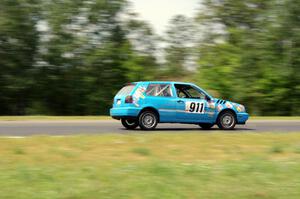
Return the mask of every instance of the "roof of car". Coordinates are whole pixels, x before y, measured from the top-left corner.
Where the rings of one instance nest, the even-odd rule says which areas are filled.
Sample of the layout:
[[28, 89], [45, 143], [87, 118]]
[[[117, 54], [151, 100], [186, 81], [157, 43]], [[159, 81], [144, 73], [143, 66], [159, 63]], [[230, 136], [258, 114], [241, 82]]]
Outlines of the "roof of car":
[[[171, 81], [140, 81], [136, 82], [132, 82], [133, 84], [144, 83], [153, 83], [164, 84], [169, 83], [180, 84], [191, 85], [195, 85], [195, 84], [187, 82], [183, 82]], [[201, 90], [209, 96], [211, 97], [207, 92], [199, 87]], [[198, 87], [197, 84], [196, 86]]]
[[139, 81], [137, 82], [132, 82], [135, 83], [168, 83], [183, 84], [191, 84], [193, 83], [184, 82], [170, 81]]

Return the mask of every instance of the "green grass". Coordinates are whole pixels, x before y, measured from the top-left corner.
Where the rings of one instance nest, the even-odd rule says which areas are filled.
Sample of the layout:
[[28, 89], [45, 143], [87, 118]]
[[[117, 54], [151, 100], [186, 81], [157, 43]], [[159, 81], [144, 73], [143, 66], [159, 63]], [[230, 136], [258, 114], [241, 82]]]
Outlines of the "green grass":
[[148, 156], [152, 153], [151, 152], [149, 149], [141, 147], [137, 147], [139, 148], [134, 148], [133, 147], [132, 152], [143, 156]]
[[27, 137], [22, 139], [0, 138], [0, 198], [33, 199], [60, 199], [131, 198], [135, 199], [190, 198], [221, 199], [231, 198], [299, 198], [300, 192], [300, 155], [299, 151], [300, 141], [300, 133], [190, 133], [152, 133], [147, 132], [127, 135], [121, 134], [115, 135], [54, 137], [47, 136]]
[[300, 116], [250, 116], [250, 120], [300, 120]]

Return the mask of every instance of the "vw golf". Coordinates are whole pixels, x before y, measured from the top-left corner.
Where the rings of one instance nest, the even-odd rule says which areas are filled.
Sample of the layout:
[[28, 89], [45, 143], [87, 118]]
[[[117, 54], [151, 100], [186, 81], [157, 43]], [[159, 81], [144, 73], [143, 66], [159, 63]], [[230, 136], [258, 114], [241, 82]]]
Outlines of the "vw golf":
[[245, 124], [249, 116], [243, 105], [225, 100], [214, 98], [201, 88], [191, 83], [158, 81], [151, 81], [147, 82], [136, 82], [125, 85], [115, 96], [113, 102], [113, 106], [110, 110], [110, 114], [112, 118], [120, 120], [123, 126], [127, 129], [134, 129], [139, 127], [144, 130], [154, 130], [158, 123], [175, 123], [196, 124], [205, 129], [209, 129], [216, 124], [220, 129], [229, 130], [234, 129], [236, 124]]

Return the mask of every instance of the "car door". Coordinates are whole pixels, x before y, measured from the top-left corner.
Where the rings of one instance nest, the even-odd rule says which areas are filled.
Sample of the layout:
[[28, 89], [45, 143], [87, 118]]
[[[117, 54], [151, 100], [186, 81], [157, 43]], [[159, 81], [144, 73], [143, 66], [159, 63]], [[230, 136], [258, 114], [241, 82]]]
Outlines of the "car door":
[[176, 97], [174, 92], [170, 83], [150, 83], [148, 86], [146, 91], [146, 95], [145, 106], [150, 107], [152, 107], [159, 111], [160, 118], [160, 122], [175, 122], [176, 118]]
[[176, 99], [176, 119], [178, 122], [189, 123], [196, 123], [207, 122], [208, 120], [208, 111], [207, 113], [208, 106], [205, 94], [193, 86], [188, 84], [175, 84], [176, 94], [177, 98]]

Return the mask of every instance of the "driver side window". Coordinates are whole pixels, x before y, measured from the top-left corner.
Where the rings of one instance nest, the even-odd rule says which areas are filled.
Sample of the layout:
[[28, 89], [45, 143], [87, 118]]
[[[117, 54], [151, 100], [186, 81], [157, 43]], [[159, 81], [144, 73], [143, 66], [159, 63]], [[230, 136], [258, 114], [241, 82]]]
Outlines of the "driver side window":
[[194, 88], [189, 89], [188, 91], [192, 98], [202, 99], [206, 99], [205, 98], [206, 95], [202, 92], [199, 91]]
[[176, 88], [177, 96], [180, 98], [188, 98], [188, 97], [184, 92], [179, 89]]
[[184, 98], [199, 99], [206, 99], [206, 97], [205, 93], [204, 93], [197, 89], [189, 85], [187, 85], [175, 84], [176, 92], [177, 92], [177, 96], [180, 98]]

